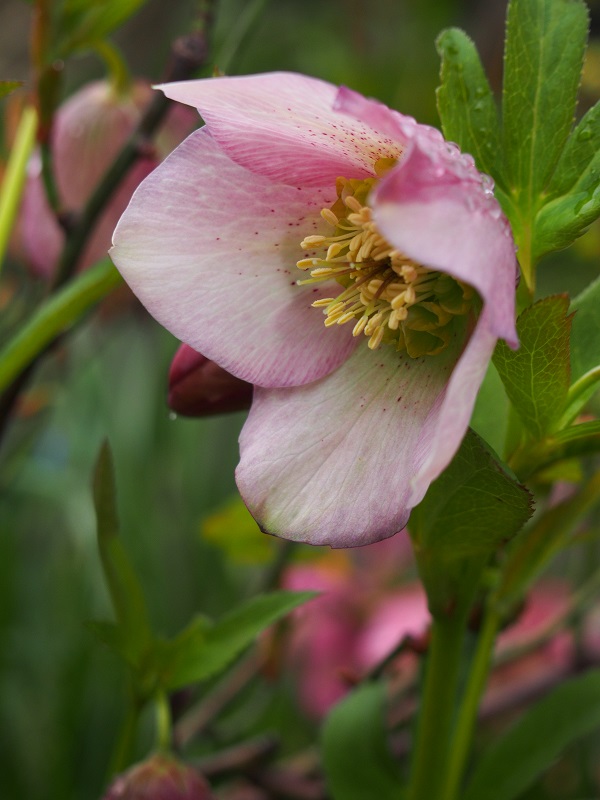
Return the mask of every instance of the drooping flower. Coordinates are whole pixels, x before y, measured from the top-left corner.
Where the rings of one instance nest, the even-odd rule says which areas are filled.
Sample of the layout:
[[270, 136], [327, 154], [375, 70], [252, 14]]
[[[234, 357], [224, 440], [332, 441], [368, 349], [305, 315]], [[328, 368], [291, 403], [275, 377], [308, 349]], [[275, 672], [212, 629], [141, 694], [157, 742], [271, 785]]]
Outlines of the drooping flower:
[[[50, 145], [60, 203], [66, 212], [75, 213], [81, 211], [98, 183], [136, 127], [144, 108], [153, 95], [148, 82], [138, 80], [125, 93], [120, 93], [107, 81], [98, 81], [88, 84], [74, 94], [58, 109], [52, 131]], [[99, 218], [81, 259], [79, 268], [84, 268], [104, 257], [110, 245], [112, 231], [138, 185], [174, 147], [181, 143], [195, 126], [192, 112], [177, 105], [169, 113], [158, 133], [155, 142], [131, 168]], [[35, 273], [43, 277], [51, 277], [64, 242], [64, 233], [48, 205], [41, 176], [41, 159], [37, 152], [30, 162], [19, 223], [19, 249]]]
[[493, 194], [491, 181], [437, 131], [348, 90], [296, 74], [273, 74], [175, 83], [161, 87], [168, 97], [197, 107], [207, 125], [188, 138], [139, 188], [114, 233], [112, 258], [136, 294], [158, 320], [182, 340], [237, 377], [254, 384], [253, 405], [240, 439], [241, 459], [235, 476], [248, 508], [266, 531], [291, 539], [338, 547], [362, 545], [393, 535], [404, 527], [410, 512], [454, 455], [466, 430], [478, 389], [498, 337], [517, 345], [514, 321], [515, 252], [510, 229]]

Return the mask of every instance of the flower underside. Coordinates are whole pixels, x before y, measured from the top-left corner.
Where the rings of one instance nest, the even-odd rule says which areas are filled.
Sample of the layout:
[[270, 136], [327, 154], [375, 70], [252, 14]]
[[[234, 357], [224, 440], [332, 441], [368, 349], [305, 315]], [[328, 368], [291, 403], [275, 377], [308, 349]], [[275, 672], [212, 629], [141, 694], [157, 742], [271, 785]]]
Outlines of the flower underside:
[[[335, 297], [322, 298], [312, 304], [324, 309], [326, 327], [354, 322], [353, 335], [358, 337], [362, 333], [369, 337], [368, 347], [375, 350], [383, 343], [394, 344], [398, 350], [404, 350], [413, 358], [441, 353], [451, 341], [456, 317], [468, 314], [476, 296], [472, 288], [439, 271], [431, 270], [413, 261], [387, 242], [376, 227], [367, 198], [379, 178], [357, 179], [338, 178], [336, 186], [338, 198], [334, 205], [321, 211], [321, 216], [334, 229], [332, 236], [312, 235], [302, 240], [301, 247], [306, 250], [321, 248], [326, 250], [324, 258], [311, 257], [296, 262], [299, 268], [310, 272], [311, 278], [298, 282], [304, 284], [334, 279], [344, 290]], [[378, 162], [375, 166], [378, 176], [393, 164]]]

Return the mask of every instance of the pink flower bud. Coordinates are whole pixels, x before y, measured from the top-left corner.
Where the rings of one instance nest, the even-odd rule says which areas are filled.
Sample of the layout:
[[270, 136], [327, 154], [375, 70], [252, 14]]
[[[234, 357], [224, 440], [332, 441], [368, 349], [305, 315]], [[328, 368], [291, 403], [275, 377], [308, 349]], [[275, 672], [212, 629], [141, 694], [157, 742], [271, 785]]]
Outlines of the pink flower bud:
[[187, 345], [182, 345], [176, 353], [169, 370], [169, 384], [168, 405], [174, 412], [187, 416], [204, 416], [249, 409], [252, 401], [252, 385], [234, 376]]
[[171, 757], [163, 754], [155, 754], [144, 762], [135, 765], [114, 780], [104, 796], [103, 800], [211, 800], [214, 796], [205, 780], [194, 770]]
[[[98, 81], [87, 85], [68, 99], [60, 108], [55, 116], [50, 145], [60, 205], [67, 215], [81, 211], [105, 173], [135, 128], [153, 92], [149, 83], [137, 81], [126, 95], [117, 94], [107, 81]], [[79, 268], [85, 268], [106, 255], [111, 243], [112, 230], [138, 185], [176, 145], [180, 143], [197, 123], [197, 113], [179, 106], [171, 110], [155, 138], [155, 142], [136, 162], [126, 175], [99, 218], [80, 261]], [[64, 234], [48, 205], [41, 175], [41, 159], [37, 152], [30, 162], [29, 173], [22, 204], [17, 246], [36, 274], [45, 277], [52, 276], [64, 242]]]

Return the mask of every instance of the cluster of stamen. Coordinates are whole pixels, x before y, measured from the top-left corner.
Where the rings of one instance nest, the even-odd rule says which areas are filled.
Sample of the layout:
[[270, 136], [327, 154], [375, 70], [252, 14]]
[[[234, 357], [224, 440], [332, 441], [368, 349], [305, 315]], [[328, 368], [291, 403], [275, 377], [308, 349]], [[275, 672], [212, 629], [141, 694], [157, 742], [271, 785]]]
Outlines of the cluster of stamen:
[[466, 314], [471, 305], [473, 290], [445, 274], [428, 269], [414, 262], [388, 243], [378, 230], [366, 201], [376, 179], [352, 180], [341, 178], [337, 181], [338, 199], [334, 206], [321, 210], [321, 216], [334, 230], [332, 236], [314, 235], [306, 237], [300, 245], [304, 250], [325, 249], [324, 258], [307, 258], [296, 263], [299, 268], [310, 272], [311, 277], [298, 283], [315, 283], [333, 279], [344, 288], [338, 296], [318, 299], [312, 305], [325, 311], [325, 326], [340, 325], [354, 320], [353, 336], [367, 335], [370, 349], [376, 349], [384, 342], [395, 343], [398, 350], [405, 350], [413, 357], [437, 354], [448, 346], [452, 333], [452, 321], [456, 315]]

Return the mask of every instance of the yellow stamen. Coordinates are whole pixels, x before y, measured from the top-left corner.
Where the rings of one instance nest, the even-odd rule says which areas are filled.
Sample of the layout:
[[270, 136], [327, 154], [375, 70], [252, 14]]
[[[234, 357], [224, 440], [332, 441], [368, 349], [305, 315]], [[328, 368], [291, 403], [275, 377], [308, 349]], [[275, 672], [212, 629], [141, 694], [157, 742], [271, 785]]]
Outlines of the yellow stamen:
[[[427, 268], [413, 261], [393, 246], [382, 236], [373, 220], [367, 197], [378, 179], [354, 180], [339, 178], [336, 183], [338, 199], [332, 207], [321, 209], [321, 218], [333, 228], [333, 235], [309, 235], [300, 243], [304, 250], [322, 249], [326, 256], [300, 259], [296, 264], [301, 270], [310, 271], [310, 278], [296, 282], [306, 284], [334, 279], [344, 290], [336, 297], [321, 298], [312, 303], [313, 307], [323, 309], [325, 326], [341, 325], [356, 320], [352, 330], [352, 336], [367, 335], [369, 349], [376, 349], [384, 342], [392, 343], [413, 357], [440, 353], [452, 339], [451, 326], [455, 316], [468, 313], [474, 296], [473, 290], [445, 274]], [[395, 162], [382, 158], [377, 175], [383, 174]]]

